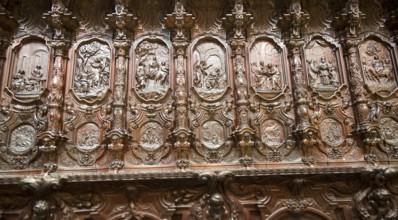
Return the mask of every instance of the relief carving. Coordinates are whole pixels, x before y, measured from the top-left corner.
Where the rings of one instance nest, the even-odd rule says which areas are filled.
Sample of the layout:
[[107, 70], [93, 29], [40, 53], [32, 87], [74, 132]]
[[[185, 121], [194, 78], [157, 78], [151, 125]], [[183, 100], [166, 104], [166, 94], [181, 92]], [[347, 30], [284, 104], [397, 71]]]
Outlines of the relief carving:
[[77, 97], [83, 100], [87, 101], [92, 102], [103, 99], [107, 93], [109, 89], [110, 85], [110, 61], [111, 53], [110, 48], [108, 45], [98, 41], [92, 41], [84, 44], [79, 47], [77, 53], [77, 60], [76, 67], [73, 79], [73, 89]]
[[18, 56], [16, 61], [15, 72], [12, 77], [12, 90], [17, 97], [34, 97], [40, 95], [43, 91], [46, 86], [47, 77], [48, 73], [49, 57], [49, 50], [44, 44], [37, 42], [33, 42], [22, 46], [22, 47], [18, 53]]
[[220, 147], [225, 142], [225, 138], [223, 130], [224, 130], [222, 125], [219, 122], [215, 121], [208, 121], [202, 125], [201, 134], [201, 140], [202, 142], [207, 148], [212, 149], [216, 149]]
[[381, 133], [381, 137], [385, 142], [387, 148], [386, 150], [389, 157], [396, 159], [398, 159], [398, 132], [397, 134], [398, 128], [398, 123], [395, 119], [387, 117], [386, 118], [382, 118], [379, 123], [380, 125]]
[[135, 88], [139, 95], [146, 99], [158, 99], [163, 97], [166, 93], [169, 87], [169, 51], [167, 47], [163, 44], [158, 42], [153, 42], [145, 40], [138, 45], [135, 51], [136, 53], [136, 66], [135, 77], [136, 81]]
[[281, 54], [278, 50], [273, 44], [266, 41], [261, 41], [256, 43], [253, 47], [250, 52], [251, 72], [252, 86], [256, 89], [263, 92], [280, 91], [282, 90], [281, 60]]
[[283, 144], [285, 140], [284, 129], [282, 125], [278, 122], [274, 120], [270, 119], [272, 120], [266, 120], [266, 121], [262, 123], [261, 134], [261, 139], [264, 144], [269, 147], [273, 148], [278, 147]]
[[325, 118], [321, 123], [320, 126], [320, 130], [321, 140], [328, 144], [328, 145], [335, 146], [341, 145], [344, 141], [344, 134], [341, 126], [339, 122], [334, 119], [329, 118]]
[[11, 135], [10, 146], [10, 152], [16, 155], [22, 155], [27, 153], [32, 150], [35, 146], [36, 138], [36, 132], [34, 127], [30, 125], [21, 125], [13, 131]]
[[100, 140], [100, 134], [101, 132], [99, 128], [96, 124], [92, 123], [86, 123], [77, 130], [77, 146], [79, 149], [86, 150], [93, 150], [97, 148], [98, 148]]
[[158, 123], [154, 122], [150, 122], [141, 127], [141, 138], [140, 145], [145, 149], [151, 151], [156, 150], [163, 145], [163, 135], [162, 137], [160, 130], [161, 132], [163, 128]]
[[367, 40], [359, 46], [361, 61], [363, 69], [364, 78], [366, 83], [373, 92], [377, 92], [381, 91], [386, 90], [390, 92], [396, 87], [395, 76], [391, 59], [389, 51], [385, 46], [378, 42], [374, 40]]
[[228, 85], [228, 78], [226, 70], [226, 62], [224, 49], [219, 45], [213, 42], [203, 42], [195, 47], [193, 54], [193, 85], [195, 89], [201, 97], [207, 100], [215, 100], [221, 97], [224, 93]]
[[332, 49], [326, 42], [322, 40], [317, 39], [312, 41], [306, 46], [305, 53], [308, 65], [309, 83], [315, 88], [326, 88], [332, 89], [340, 85], [339, 78], [337, 70], [336, 59], [334, 53]]

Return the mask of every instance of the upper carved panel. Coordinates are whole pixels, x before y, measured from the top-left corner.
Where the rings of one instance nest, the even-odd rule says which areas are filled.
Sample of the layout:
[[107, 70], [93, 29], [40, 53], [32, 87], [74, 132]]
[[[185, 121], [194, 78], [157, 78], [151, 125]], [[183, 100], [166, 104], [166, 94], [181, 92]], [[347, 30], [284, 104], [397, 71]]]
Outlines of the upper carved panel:
[[79, 100], [83, 100], [88, 102], [92, 102], [103, 99], [107, 93], [110, 87], [110, 64], [111, 54], [110, 47], [106, 44], [96, 40], [82, 44], [78, 47], [77, 52], [75, 71], [73, 78], [73, 90], [75, 94]]
[[364, 78], [366, 83], [369, 87], [372, 92], [377, 92], [386, 91], [391, 92], [396, 86], [396, 80], [394, 72], [393, 65], [391, 58], [391, 54], [386, 46], [376, 40], [368, 39], [359, 46], [361, 62], [363, 70]]
[[256, 91], [261, 92], [279, 92], [282, 90], [284, 82], [283, 81], [282, 72], [281, 51], [272, 43], [268, 41], [264, 40], [260, 40], [253, 45], [250, 50], [250, 59], [251, 85]]
[[322, 39], [314, 39], [306, 45], [305, 50], [305, 54], [307, 63], [308, 71], [308, 77], [309, 83], [313, 88], [318, 89], [334, 89], [340, 85], [340, 80], [335, 52], [334, 52], [332, 47]]
[[139, 96], [146, 100], [157, 100], [164, 97], [170, 87], [169, 70], [169, 50], [167, 46], [162, 41], [145, 40], [138, 44], [135, 50], [136, 57], [135, 78], [135, 90]]
[[39, 42], [33, 42], [23, 45], [17, 53], [15, 62], [14, 73], [11, 79], [11, 87], [14, 94], [17, 98], [33, 98], [39, 96], [43, 91], [46, 86], [47, 77], [48, 75], [49, 55], [49, 51], [48, 47], [44, 44]]
[[193, 53], [192, 61], [193, 69], [192, 84], [199, 96], [204, 99], [209, 101], [213, 101], [221, 97], [225, 92], [228, 86], [229, 82], [226, 65], [226, 58], [225, 49], [219, 44], [214, 41], [200, 41], [195, 47]]

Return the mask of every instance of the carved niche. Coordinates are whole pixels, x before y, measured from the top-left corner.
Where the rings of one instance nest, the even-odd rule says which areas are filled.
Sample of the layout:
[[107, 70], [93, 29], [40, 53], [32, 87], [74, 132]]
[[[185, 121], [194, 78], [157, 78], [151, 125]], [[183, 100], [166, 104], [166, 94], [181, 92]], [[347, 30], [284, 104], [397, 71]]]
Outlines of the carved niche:
[[110, 86], [111, 73], [110, 66], [111, 54], [110, 47], [106, 44], [97, 40], [95, 40], [84, 43], [77, 48], [75, 69], [73, 77], [73, 90], [74, 94], [79, 101], [84, 101], [89, 103], [93, 103], [97, 101], [101, 101], [109, 92]]
[[278, 94], [284, 89], [285, 85], [285, 80], [283, 75], [282, 54], [281, 49], [276, 45], [272, 42], [268, 40], [258, 40], [251, 46], [250, 51], [250, 75], [251, 85], [257, 94], [271, 93]]
[[139, 97], [144, 100], [160, 100], [166, 95], [169, 90], [170, 86], [170, 77], [169, 70], [170, 72], [169, 64], [170, 66], [169, 50], [166, 44], [159, 40], [151, 39], [146, 39], [138, 44], [135, 50], [135, 69], [134, 73], [135, 77], [134, 83], [136, 92]]
[[230, 139], [234, 117], [232, 109], [232, 100], [230, 92], [230, 78], [227, 66], [227, 56], [225, 47], [220, 43], [214, 39], [208, 38], [197, 39], [192, 48], [190, 85], [191, 85], [189, 118], [191, 122], [190, 126], [194, 131], [196, 138], [194, 146], [195, 150], [195, 155], [191, 158], [197, 162], [205, 160], [207, 162], [221, 162], [231, 151], [232, 147], [232, 143]]
[[314, 90], [319, 91], [337, 90], [341, 84], [341, 80], [339, 75], [339, 71], [337, 63], [337, 58], [335, 50], [330, 43], [321, 38], [315, 38], [306, 44], [305, 49], [305, 57], [307, 65], [308, 79], [308, 83]]
[[365, 83], [372, 93], [383, 93], [390, 94], [396, 87], [396, 79], [394, 70], [393, 65], [393, 57], [389, 48], [382, 43], [373, 39], [367, 39], [359, 45], [360, 62], [362, 67]]
[[132, 137], [130, 152], [126, 157], [128, 161], [134, 164], [138, 164], [153, 165], [161, 162], [165, 164], [172, 149], [169, 136], [174, 118], [173, 107], [173, 102], [171, 99], [173, 81], [171, 77], [170, 46], [160, 38], [154, 37], [149, 38], [145, 37], [136, 44], [134, 51], [134, 61], [130, 96], [128, 118], [129, 131]]
[[37, 41], [33, 41], [22, 45], [20, 48], [17, 48], [15, 57], [13, 70], [13, 74], [10, 74], [9, 84], [9, 88], [16, 99], [20, 100], [33, 99], [39, 96], [45, 91], [48, 74], [49, 54], [49, 49], [43, 42]]

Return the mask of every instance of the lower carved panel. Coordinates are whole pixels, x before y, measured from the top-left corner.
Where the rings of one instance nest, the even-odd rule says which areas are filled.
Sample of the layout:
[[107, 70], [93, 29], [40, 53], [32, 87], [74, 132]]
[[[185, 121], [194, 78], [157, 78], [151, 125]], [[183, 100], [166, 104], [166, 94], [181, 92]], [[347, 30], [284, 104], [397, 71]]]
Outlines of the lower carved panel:
[[348, 170], [344, 168], [325, 169], [317, 168], [280, 170], [278, 174], [270, 170], [246, 170], [199, 172], [168, 172], [109, 174], [86, 174], [64, 176], [61, 174], [39, 175], [20, 177], [6, 177], [1, 180], [0, 199], [0, 219], [173, 219], [205, 220], [238, 219], [305, 219], [309, 220], [330, 219], [397, 219], [398, 185], [398, 169], [390, 167], [374, 169], [356, 168]]

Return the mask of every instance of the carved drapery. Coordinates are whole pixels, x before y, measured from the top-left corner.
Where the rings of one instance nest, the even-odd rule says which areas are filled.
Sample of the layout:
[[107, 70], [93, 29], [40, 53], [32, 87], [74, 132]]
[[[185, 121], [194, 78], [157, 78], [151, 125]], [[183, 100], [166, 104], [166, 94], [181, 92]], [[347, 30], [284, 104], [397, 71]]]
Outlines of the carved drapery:
[[307, 0], [200, 0], [196, 1], [176, 0], [122, 0], [106, 1], [32, 0], [16, 1], [6, 0], [0, 2], [0, 69], [1, 73], [0, 130], [0, 168], [2, 172], [0, 196], [0, 218], [129, 219], [397, 219], [396, 165], [398, 160], [397, 53], [397, 20], [397, 1], [327, 0], [317, 3]]

